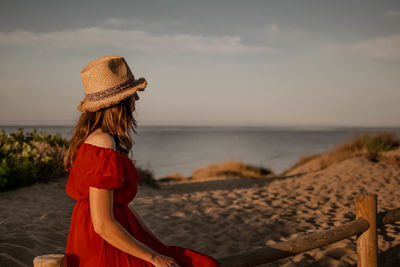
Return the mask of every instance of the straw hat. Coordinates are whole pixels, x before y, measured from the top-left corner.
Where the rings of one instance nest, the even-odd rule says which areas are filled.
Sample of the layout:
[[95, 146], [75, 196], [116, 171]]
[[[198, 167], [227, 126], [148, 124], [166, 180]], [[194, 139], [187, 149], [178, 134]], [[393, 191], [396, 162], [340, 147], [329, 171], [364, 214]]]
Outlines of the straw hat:
[[104, 56], [91, 61], [88, 65], [83, 68], [80, 74], [84, 89], [85, 97], [80, 103], [77, 109], [82, 112], [90, 111], [93, 112], [105, 107], [115, 104], [128, 97], [134, 94], [137, 90], [144, 91], [147, 85], [147, 81], [143, 78], [135, 79], [128, 65], [123, 57], [115, 56]]

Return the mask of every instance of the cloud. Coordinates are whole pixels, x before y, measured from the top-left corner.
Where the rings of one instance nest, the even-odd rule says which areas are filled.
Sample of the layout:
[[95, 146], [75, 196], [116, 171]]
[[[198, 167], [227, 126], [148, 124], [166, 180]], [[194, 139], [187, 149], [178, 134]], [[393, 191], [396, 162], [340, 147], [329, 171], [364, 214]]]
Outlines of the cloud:
[[[145, 31], [135, 30], [108, 29], [96, 27], [89, 27], [80, 29], [56, 31], [55, 32], [37, 33], [21, 30], [10, 32], [0, 32], [0, 46], [11, 47], [23, 47], [61, 51], [68, 50], [78, 50], [102, 48], [108, 48], [123, 49], [129, 51], [137, 51], [151, 53], [180, 53], [185, 52], [190, 53], [219, 54], [223, 55], [242, 54], [257, 54], [261, 53], [274, 54], [280, 51], [269, 47], [243, 44], [240, 36], [233, 36], [211, 37], [207, 36], [186, 34], [164, 35], [153, 35]], [[126, 22], [113, 19], [107, 22], [116, 25]]]
[[267, 36], [270, 37], [286, 39], [290, 40], [299, 38], [303, 36], [305, 32], [294, 29], [290, 29], [282, 30], [278, 25], [274, 23], [270, 23], [269, 25], [265, 27], [264, 31]]
[[280, 33], [280, 31], [277, 25], [273, 23], [272, 23], [268, 25], [266, 29], [266, 33], [269, 34], [275, 34]]
[[326, 45], [321, 51], [333, 54], [340, 54], [345, 56], [352, 55], [365, 58], [369, 58], [378, 60], [393, 61], [400, 61], [400, 34], [391, 34], [393, 35], [379, 37], [366, 40], [357, 43], [349, 44], [345, 44], [341, 43]]
[[121, 28], [119, 27], [127, 27], [125, 26], [132, 27], [136, 27], [141, 24], [142, 24], [142, 22], [141, 20], [133, 19], [128, 20], [126, 19], [114, 18], [110, 18], [102, 22], [102, 26], [103, 25], [107, 27], [108, 26]]
[[134, 28], [138, 29], [147, 30], [150, 28], [163, 29], [174, 26], [178, 26], [187, 25], [187, 23], [183, 21], [178, 20], [156, 21], [158, 20], [146, 21], [135, 19], [111, 18], [110, 18], [105, 20], [99, 21], [99, 24], [101, 28], [110, 28], [125, 29], [130, 29]]
[[387, 16], [391, 17], [395, 17], [400, 16], [400, 11], [396, 10], [390, 10], [392, 11], [388, 11], [384, 14]]

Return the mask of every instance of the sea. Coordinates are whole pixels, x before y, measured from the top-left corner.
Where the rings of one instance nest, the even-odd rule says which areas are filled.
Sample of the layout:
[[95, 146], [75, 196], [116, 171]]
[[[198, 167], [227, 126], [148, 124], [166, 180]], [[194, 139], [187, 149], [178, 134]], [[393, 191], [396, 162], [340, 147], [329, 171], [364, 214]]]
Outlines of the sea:
[[[400, 138], [400, 128], [337, 127], [257, 127], [173, 126], [138, 126], [137, 133], [134, 137], [134, 144], [132, 157], [136, 162], [136, 166], [149, 169], [153, 172], [155, 178], [161, 178], [173, 173], [179, 173], [185, 176], [190, 176], [194, 170], [210, 164], [221, 163], [231, 159], [256, 166], [268, 168], [278, 174], [282, 172], [298, 161], [300, 157], [327, 152], [338, 145], [351, 140], [355, 136], [362, 133], [371, 134], [390, 132]], [[63, 137], [69, 139], [74, 126], [34, 126], [0, 126], [7, 134], [21, 128], [26, 132], [30, 132], [34, 128], [39, 132], [54, 134], [58, 133]]]

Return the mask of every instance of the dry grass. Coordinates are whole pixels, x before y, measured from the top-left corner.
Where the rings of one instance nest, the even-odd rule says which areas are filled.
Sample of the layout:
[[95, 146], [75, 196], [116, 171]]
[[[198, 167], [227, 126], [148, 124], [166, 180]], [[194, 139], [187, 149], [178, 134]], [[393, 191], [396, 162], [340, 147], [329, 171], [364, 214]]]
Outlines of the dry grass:
[[261, 167], [258, 167], [240, 162], [231, 159], [227, 161], [219, 164], [211, 164], [193, 171], [192, 176], [192, 180], [202, 180], [214, 178], [242, 177], [245, 178], [258, 178], [274, 176], [276, 175], [269, 169]]
[[157, 179], [158, 182], [179, 182], [191, 180], [196, 181], [216, 179], [222, 179], [231, 177], [250, 178], [259, 178], [275, 176], [275, 174], [269, 169], [261, 167], [258, 167], [241, 162], [231, 159], [225, 162], [216, 164], [211, 164], [201, 168], [197, 169], [192, 172], [192, 176], [185, 176], [179, 173], [174, 173], [162, 178]]
[[173, 173], [169, 175], [168, 176], [157, 179], [158, 182], [168, 182], [185, 181], [191, 179], [191, 177], [188, 177], [183, 175], [179, 173]]
[[342, 161], [352, 157], [362, 156], [373, 162], [380, 162], [380, 161], [398, 166], [400, 166], [400, 157], [396, 155], [391, 156], [385, 152], [394, 150], [400, 147], [400, 139], [396, 138], [394, 133], [383, 132], [375, 135], [362, 134], [356, 135], [347, 143], [338, 146], [332, 150], [324, 154], [320, 154], [302, 157], [300, 160], [282, 173], [284, 175], [296, 169], [304, 166], [313, 164], [313, 167], [319, 169], [323, 169], [336, 163], [342, 162]]

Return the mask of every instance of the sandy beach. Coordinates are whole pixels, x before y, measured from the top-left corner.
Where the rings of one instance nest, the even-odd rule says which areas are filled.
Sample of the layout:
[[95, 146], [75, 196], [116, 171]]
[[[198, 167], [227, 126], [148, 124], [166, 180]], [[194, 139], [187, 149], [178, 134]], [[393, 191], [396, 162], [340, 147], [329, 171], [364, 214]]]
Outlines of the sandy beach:
[[[131, 203], [154, 231], [166, 244], [187, 247], [207, 254], [217, 258], [273, 244], [302, 233], [309, 233], [339, 225], [355, 219], [355, 196], [360, 193], [374, 193], [378, 195], [378, 212], [400, 207], [400, 167], [383, 162], [373, 163], [362, 156], [352, 157], [323, 169], [316, 168], [317, 164], [310, 164], [296, 168], [285, 174], [269, 178], [231, 178], [200, 181], [163, 183], [160, 190], [145, 186], [140, 186], [137, 196]], [[39, 184], [0, 194], [0, 266], [32, 266], [32, 259], [38, 255], [64, 252], [71, 214], [75, 202], [65, 194], [66, 178], [46, 184]], [[356, 266], [356, 256], [355, 237], [322, 248], [261, 266]], [[380, 266], [400, 266], [400, 222], [380, 229], [378, 238]], [[391, 153], [400, 153], [398, 149]]]
[[73, 265], [127, 265], [147, 265], [186, 267], [227, 267], [370, 267], [400, 267], [400, 0], [380, 1], [184, 1], [57, 1], [7, 0], [0, 4], [0, 267], [30, 267], [39, 265]]

